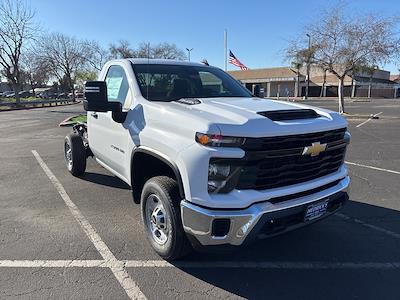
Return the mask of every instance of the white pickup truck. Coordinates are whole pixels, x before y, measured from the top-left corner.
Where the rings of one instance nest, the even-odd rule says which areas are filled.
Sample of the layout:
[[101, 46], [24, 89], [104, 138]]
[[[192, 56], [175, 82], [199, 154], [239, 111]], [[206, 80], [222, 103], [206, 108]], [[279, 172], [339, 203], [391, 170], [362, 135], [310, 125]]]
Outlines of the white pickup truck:
[[195, 63], [167, 60], [124, 59], [107, 62], [99, 76], [99, 81], [86, 82], [84, 107], [87, 112], [87, 125], [74, 126], [74, 132], [66, 137], [64, 146], [67, 169], [77, 177], [85, 172], [87, 157], [92, 156], [102, 166], [131, 186], [134, 201], [141, 204], [142, 219], [151, 245], [160, 256], [168, 260], [180, 258], [193, 248], [227, 247], [244, 245], [258, 238], [274, 236], [319, 220], [337, 211], [348, 199], [349, 175], [343, 159], [350, 139], [346, 121], [338, 113], [308, 106], [256, 97], [229, 75], [218, 68]]

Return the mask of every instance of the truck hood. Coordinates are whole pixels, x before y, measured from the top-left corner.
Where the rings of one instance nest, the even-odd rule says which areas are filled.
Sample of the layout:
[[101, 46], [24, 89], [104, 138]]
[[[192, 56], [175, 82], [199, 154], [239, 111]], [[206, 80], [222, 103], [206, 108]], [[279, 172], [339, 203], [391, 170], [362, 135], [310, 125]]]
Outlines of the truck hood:
[[[254, 137], [284, 135], [305, 133], [335, 129], [347, 126], [347, 122], [338, 113], [315, 107], [294, 103], [269, 99], [251, 98], [200, 98], [200, 103], [196, 104], [189, 104], [177, 102], [164, 103], [184, 114], [188, 114], [195, 119], [202, 118], [203, 122], [207, 122], [218, 127], [222, 135]], [[313, 109], [321, 116], [313, 119], [301, 119], [282, 121], [274, 121], [258, 113], [265, 112], [285, 110], [297, 110], [299, 109]]]

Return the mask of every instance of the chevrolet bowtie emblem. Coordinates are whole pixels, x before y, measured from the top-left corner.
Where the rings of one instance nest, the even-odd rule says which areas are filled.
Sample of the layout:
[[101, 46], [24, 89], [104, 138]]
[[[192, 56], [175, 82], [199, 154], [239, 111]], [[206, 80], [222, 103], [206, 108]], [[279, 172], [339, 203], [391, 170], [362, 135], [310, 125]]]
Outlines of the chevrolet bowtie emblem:
[[322, 152], [326, 150], [327, 144], [322, 144], [319, 142], [315, 142], [310, 146], [304, 147], [302, 154], [303, 155], [307, 155], [316, 156], [320, 154]]

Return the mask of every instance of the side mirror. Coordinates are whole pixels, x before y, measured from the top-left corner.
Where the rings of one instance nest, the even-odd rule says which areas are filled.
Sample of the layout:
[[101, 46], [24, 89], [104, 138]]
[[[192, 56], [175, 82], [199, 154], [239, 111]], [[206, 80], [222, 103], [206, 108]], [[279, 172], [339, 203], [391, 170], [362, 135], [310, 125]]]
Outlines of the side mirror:
[[84, 99], [83, 104], [86, 111], [106, 112], [110, 111], [107, 93], [107, 89], [106, 82], [102, 81], [89, 81], [85, 83]]
[[107, 87], [106, 82], [102, 81], [88, 81], [85, 85], [84, 97], [83, 106], [86, 111], [105, 112], [111, 111], [113, 120], [118, 123], [122, 123], [125, 121], [127, 114], [126, 112], [122, 112], [122, 104], [119, 102], [108, 102]]

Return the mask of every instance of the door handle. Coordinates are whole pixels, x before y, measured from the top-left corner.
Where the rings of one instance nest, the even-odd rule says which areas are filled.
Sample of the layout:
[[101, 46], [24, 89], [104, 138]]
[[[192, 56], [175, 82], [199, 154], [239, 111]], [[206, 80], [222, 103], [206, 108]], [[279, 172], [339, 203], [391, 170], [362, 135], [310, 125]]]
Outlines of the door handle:
[[98, 119], [98, 114], [94, 112], [95, 113], [91, 113], [91, 116], [95, 118], [96, 119]]

